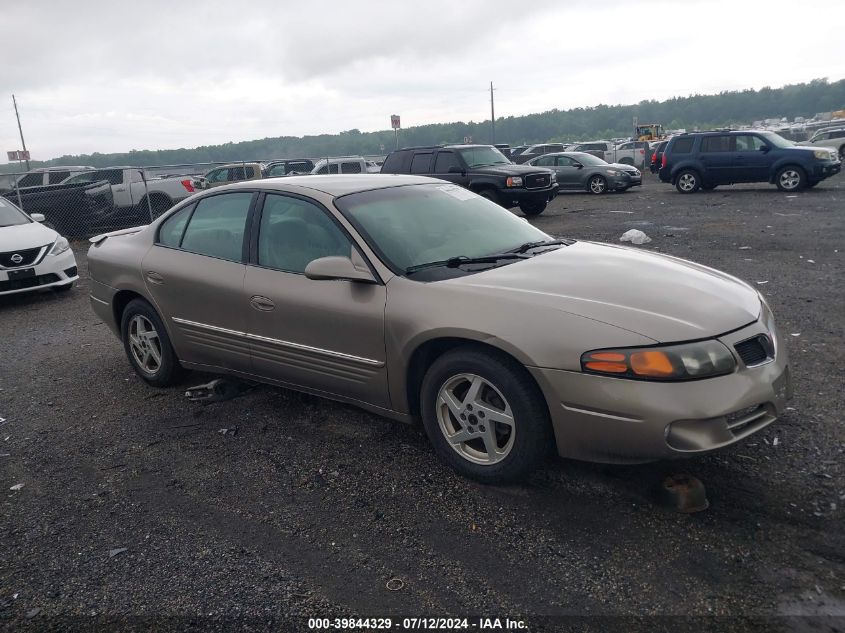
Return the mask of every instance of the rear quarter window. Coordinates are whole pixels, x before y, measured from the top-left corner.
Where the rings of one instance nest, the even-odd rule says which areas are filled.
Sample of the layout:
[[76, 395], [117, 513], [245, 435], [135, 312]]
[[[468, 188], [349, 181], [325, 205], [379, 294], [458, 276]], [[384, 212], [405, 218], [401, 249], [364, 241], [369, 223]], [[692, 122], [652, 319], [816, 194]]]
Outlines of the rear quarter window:
[[692, 151], [693, 143], [694, 140], [691, 136], [686, 138], [682, 138], [676, 139], [674, 143], [671, 146], [671, 153], [687, 154]]
[[410, 172], [414, 174], [424, 174], [429, 173], [433, 153], [419, 153], [414, 155], [411, 164]]
[[388, 155], [382, 166], [382, 171], [386, 173], [398, 173], [396, 174], [408, 173], [409, 164], [409, 160], [408, 158], [409, 152], [401, 151], [395, 151]]

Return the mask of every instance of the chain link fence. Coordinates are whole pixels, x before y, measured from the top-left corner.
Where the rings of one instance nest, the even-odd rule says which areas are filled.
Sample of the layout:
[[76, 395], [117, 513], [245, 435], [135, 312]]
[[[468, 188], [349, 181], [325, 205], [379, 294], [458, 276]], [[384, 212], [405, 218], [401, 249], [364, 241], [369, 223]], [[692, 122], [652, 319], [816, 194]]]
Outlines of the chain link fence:
[[[360, 173], [366, 169], [359, 167], [357, 172], [346, 172], [344, 158], [323, 157], [315, 159], [250, 160], [141, 167], [120, 167], [98, 168], [77, 166], [40, 168], [26, 172], [0, 174], [0, 194], [30, 214], [37, 213], [45, 216], [45, 224], [69, 238], [87, 238], [100, 233], [149, 223], [177, 203], [198, 191], [240, 181], [310, 173], [321, 160], [331, 173]], [[382, 164], [383, 156], [369, 156], [362, 159], [374, 166]], [[362, 157], [354, 157], [361, 163]]]

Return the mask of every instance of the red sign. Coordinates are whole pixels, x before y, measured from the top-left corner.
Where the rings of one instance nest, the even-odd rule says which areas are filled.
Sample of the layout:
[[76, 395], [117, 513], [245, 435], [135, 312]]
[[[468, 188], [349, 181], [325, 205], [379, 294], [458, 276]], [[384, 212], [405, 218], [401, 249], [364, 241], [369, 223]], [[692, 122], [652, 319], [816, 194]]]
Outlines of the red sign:
[[400, 116], [398, 115], [391, 115], [391, 125], [393, 129], [398, 129], [401, 127], [400, 124]]
[[14, 151], [7, 151], [7, 160], [12, 161], [30, 160], [30, 151], [25, 151], [16, 150]]

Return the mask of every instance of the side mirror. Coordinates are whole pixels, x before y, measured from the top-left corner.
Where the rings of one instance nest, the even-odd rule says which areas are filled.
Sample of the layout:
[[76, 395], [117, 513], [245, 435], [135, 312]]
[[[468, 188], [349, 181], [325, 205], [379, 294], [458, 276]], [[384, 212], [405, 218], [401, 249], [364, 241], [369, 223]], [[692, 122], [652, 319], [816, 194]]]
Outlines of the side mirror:
[[573, 166], [577, 169], [582, 169], [584, 165], [579, 162], [573, 162]]
[[339, 256], [330, 256], [317, 259], [312, 261], [306, 266], [305, 275], [308, 279], [317, 280], [340, 280], [353, 281], [367, 283], [377, 283], [370, 271], [364, 267], [356, 267], [350, 258]]
[[32, 213], [31, 215], [30, 213], [30, 218], [34, 221], [40, 223], [44, 222], [46, 218], [43, 214], [39, 213]]
[[759, 151], [763, 153], [766, 153], [770, 151], [770, 147], [767, 145], [763, 145], [760, 149]]
[[465, 171], [459, 166], [452, 165], [448, 170], [448, 173], [453, 174], [457, 174], [464, 175]]

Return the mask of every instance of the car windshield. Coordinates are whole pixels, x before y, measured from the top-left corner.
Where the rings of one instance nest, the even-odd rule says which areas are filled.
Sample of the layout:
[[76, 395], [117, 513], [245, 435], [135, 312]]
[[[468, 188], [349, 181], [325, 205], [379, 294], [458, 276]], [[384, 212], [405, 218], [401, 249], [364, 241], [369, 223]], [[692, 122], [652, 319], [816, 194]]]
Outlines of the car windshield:
[[[505, 252], [526, 243], [547, 241], [553, 238], [500, 206], [463, 188], [448, 184], [427, 184], [384, 188], [343, 196], [335, 200], [335, 206], [357, 227], [369, 244], [395, 273], [404, 274], [409, 268], [457, 257], [475, 258]], [[508, 264], [514, 260], [502, 260]]]
[[13, 204], [0, 196], [0, 227], [20, 225], [26, 224], [30, 222], [29, 218]]
[[797, 145], [792, 141], [788, 140], [781, 136], [775, 133], [771, 132], [760, 132], [759, 134], [767, 140], [776, 147], [781, 148], [791, 147]]
[[585, 165], [589, 165], [593, 166], [600, 165], [605, 165], [609, 164], [604, 160], [593, 155], [585, 153], [578, 153], [572, 156], [580, 162]]
[[477, 146], [479, 147], [464, 148], [458, 150], [464, 159], [469, 168], [503, 164], [510, 164], [510, 162], [498, 149], [488, 146]]

